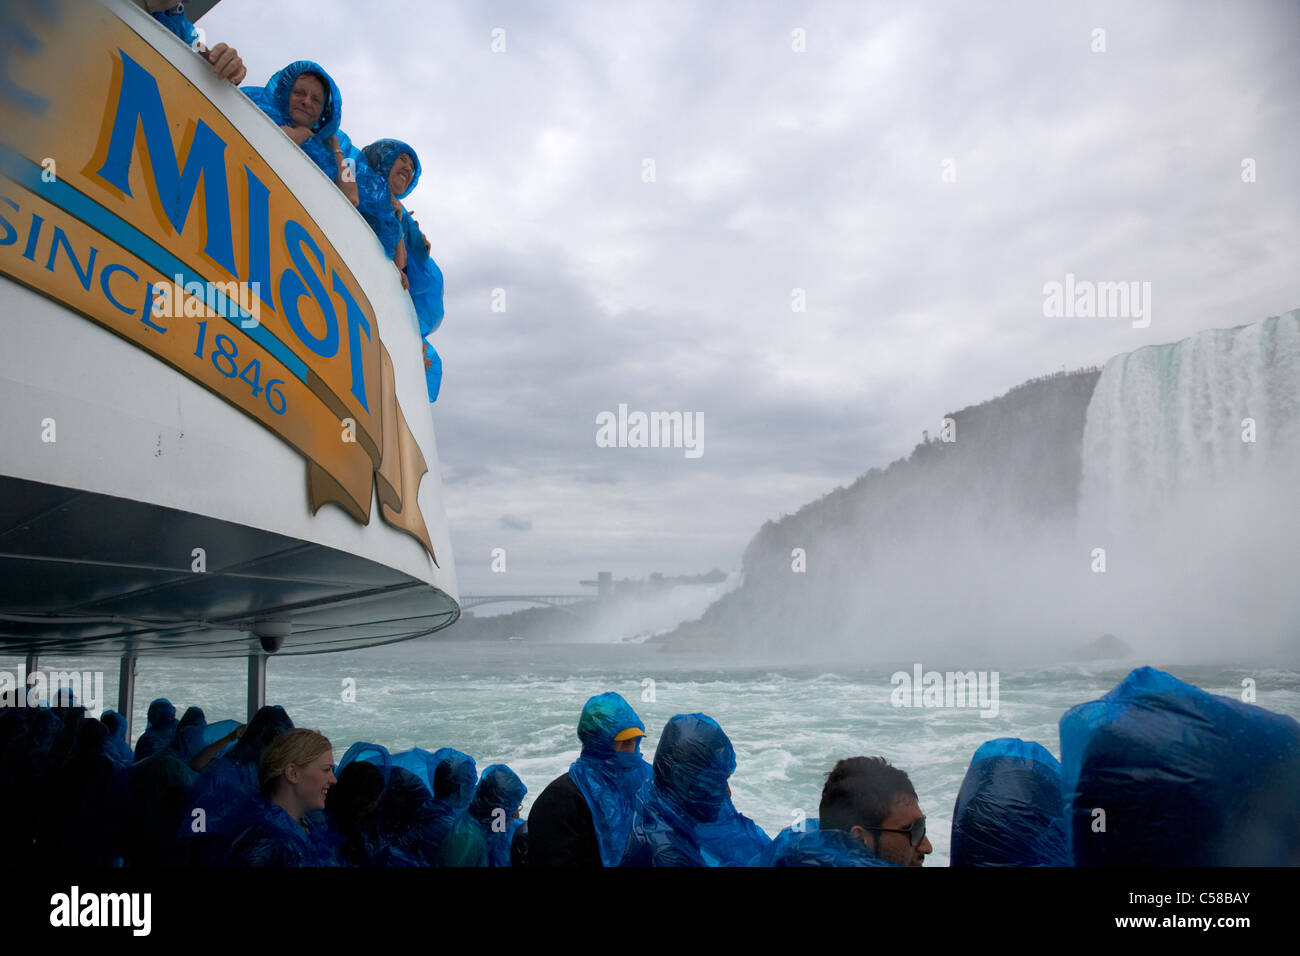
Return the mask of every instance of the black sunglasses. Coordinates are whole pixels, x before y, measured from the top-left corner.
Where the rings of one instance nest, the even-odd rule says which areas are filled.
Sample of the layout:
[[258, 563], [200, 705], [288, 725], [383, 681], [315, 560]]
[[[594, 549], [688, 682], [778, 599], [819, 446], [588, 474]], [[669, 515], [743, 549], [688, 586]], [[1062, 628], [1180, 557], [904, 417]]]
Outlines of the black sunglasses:
[[923, 816], [915, 820], [908, 829], [887, 828], [866, 826], [862, 829], [884, 832], [892, 832], [908, 834], [910, 839], [910, 845], [915, 849], [926, 836], [926, 818]]

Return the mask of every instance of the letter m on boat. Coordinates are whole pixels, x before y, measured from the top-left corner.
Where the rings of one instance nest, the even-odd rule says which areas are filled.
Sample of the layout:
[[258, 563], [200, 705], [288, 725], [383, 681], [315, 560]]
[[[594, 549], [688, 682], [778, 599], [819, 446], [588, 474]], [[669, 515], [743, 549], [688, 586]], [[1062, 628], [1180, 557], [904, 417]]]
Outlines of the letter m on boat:
[[[92, 175], [127, 197], [131, 197], [130, 165], [137, 152], [141, 155], [145, 180], [151, 191], [150, 199], [161, 228], [183, 233], [199, 184], [203, 180], [205, 255], [235, 276], [228, 181], [225, 163], [226, 143], [201, 119], [190, 120], [182, 145], [186, 145], [183, 165], [172, 139], [157, 79], [119, 48], [114, 66], [114, 84], [108, 100], [110, 110], [116, 96], [107, 146], [100, 146], [103, 162]], [[143, 136], [143, 147], [138, 146], [137, 133]]]

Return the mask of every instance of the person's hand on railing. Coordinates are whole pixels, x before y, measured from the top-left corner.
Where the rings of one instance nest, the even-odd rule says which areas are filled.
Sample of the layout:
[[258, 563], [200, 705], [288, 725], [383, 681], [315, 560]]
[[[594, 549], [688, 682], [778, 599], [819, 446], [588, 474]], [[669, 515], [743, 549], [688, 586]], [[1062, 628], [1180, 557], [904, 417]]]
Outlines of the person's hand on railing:
[[283, 125], [279, 127], [300, 147], [313, 135], [312, 128], [305, 126], [291, 126]]
[[212, 66], [214, 72], [218, 78], [227, 80], [234, 85], [238, 86], [246, 76], [246, 68], [236, 50], [224, 43], [219, 43], [210, 50], [199, 49], [199, 52], [204, 55]]

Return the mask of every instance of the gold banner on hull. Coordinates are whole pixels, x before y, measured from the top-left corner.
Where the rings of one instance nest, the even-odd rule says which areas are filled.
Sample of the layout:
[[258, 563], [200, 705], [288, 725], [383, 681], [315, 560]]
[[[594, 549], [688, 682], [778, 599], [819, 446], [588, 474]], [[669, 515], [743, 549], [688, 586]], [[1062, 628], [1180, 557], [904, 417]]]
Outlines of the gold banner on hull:
[[[215, 106], [143, 38], [98, 3], [64, 6], [62, 19], [31, 16], [26, 27], [36, 43], [11, 53], [4, 67], [11, 94], [0, 105], [0, 272], [90, 319], [153, 355], [271, 430], [307, 459], [310, 511], [330, 501], [367, 524], [377, 491], [383, 521], [415, 537], [438, 563], [416, 499], [426, 463], [395, 397], [392, 363], [381, 341], [373, 308], [344, 259], [274, 170]], [[310, 188], [335, 191], [323, 177]]]

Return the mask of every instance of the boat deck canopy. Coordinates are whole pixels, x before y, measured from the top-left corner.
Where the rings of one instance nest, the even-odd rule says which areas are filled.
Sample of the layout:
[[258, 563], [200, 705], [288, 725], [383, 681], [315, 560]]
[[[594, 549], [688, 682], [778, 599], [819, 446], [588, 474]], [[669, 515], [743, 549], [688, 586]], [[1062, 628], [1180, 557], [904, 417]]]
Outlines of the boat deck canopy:
[[0, 653], [70, 656], [133, 654], [190, 658], [246, 657], [270, 651], [303, 654], [352, 649], [416, 638], [444, 627], [459, 617], [459, 605], [442, 590], [376, 562], [324, 546], [180, 510], [10, 477], [0, 477]]

